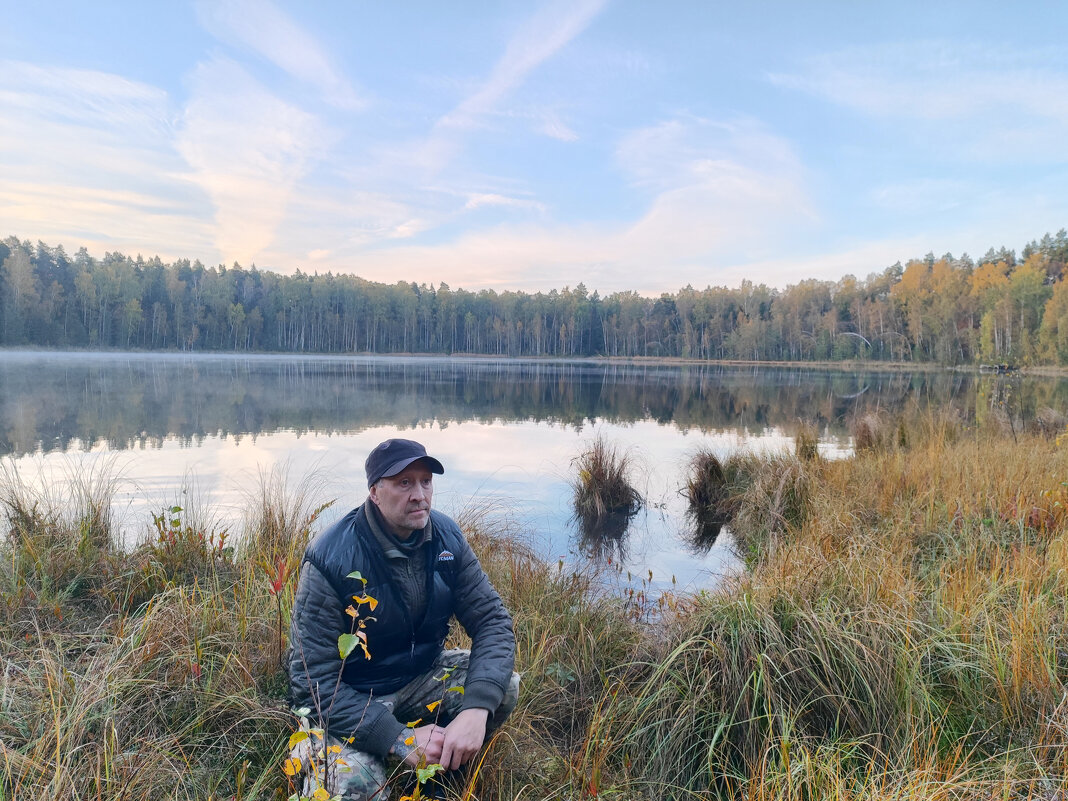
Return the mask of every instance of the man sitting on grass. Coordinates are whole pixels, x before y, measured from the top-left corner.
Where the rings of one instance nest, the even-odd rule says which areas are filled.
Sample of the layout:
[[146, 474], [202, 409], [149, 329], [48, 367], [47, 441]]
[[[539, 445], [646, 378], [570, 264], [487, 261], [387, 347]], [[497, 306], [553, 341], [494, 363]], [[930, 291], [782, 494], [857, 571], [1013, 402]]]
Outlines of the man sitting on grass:
[[[388, 798], [387, 758], [413, 768], [437, 763], [451, 771], [467, 764], [516, 706], [519, 677], [514, 671], [515, 640], [510, 616], [454, 520], [432, 509], [433, 474], [444, 474], [444, 468], [419, 442], [390, 438], [375, 448], [364, 463], [370, 495], [367, 501], [313, 539], [306, 549], [291, 617], [289, 663], [290, 701], [307, 710], [305, 728], [322, 728], [328, 734], [325, 743], [311, 736], [293, 750], [305, 775], [303, 794], [310, 795], [320, 787], [349, 801]], [[453, 615], [471, 638], [471, 650], [442, 650]], [[360, 638], [345, 659], [338, 644], [342, 633]]]

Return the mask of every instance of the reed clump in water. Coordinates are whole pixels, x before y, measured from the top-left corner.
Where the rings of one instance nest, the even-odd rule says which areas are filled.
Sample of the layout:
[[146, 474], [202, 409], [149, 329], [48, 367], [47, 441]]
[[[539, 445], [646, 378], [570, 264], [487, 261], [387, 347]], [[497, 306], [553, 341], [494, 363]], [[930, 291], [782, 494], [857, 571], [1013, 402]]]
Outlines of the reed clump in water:
[[737, 452], [722, 460], [710, 449], [700, 448], [690, 458], [685, 475], [686, 483], [682, 491], [687, 500], [687, 517], [691, 525], [689, 543], [699, 551], [708, 549], [716, 542], [724, 525], [730, 524], [738, 510], [739, 501], [760, 461], [747, 452]]
[[631, 475], [634, 467], [632, 456], [609, 442], [600, 434], [573, 462], [575, 473], [572, 482], [574, 516], [586, 530], [594, 531], [611, 517], [630, 518], [639, 511], [643, 502], [642, 496], [634, 486]]

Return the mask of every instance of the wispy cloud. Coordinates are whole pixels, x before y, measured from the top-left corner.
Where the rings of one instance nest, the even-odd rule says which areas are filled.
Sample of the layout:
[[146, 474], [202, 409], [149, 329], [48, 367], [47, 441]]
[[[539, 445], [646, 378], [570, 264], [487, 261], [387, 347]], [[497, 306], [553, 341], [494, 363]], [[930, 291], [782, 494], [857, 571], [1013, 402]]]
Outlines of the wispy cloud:
[[933, 178], [923, 178], [914, 180], [893, 183], [877, 187], [871, 193], [871, 197], [876, 206], [887, 211], [916, 215], [926, 215], [945, 212], [973, 202], [977, 188], [965, 181]]
[[219, 40], [244, 45], [292, 76], [318, 89], [324, 99], [338, 107], [350, 110], [357, 110], [365, 106], [366, 102], [353, 87], [350, 81], [335, 68], [323, 46], [269, 0], [201, 0], [197, 6], [198, 15], [205, 27]]
[[[584, 283], [602, 291], [630, 288], [653, 292], [690, 283], [703, 285], [728, 280], [722, 269], [748, 254], [756, 258], [799, 227], [811, 227], [816, 219], [805, 189], [805, 172], [788, 144], [749, 119], [717, 122], [696, 118], [680, 118], [634, 132], [622, 140], [617, 150], [618, 164], [637, 189], [647, 195], [643, 213], [628, 221], [596, 224], [556, 223], [540, 220], [522, 224], [510, 223], [461, 234], [440, 244], [407, 244], [361, 251], [358, 257], [360, 275], [382, 281], [403, 274], [408, 280], [432, 283], [445, 279], [454, 286], [541, 289]], [[470, 197], [468, 205], [512, 203], [516, 200], [487, 193]]]
[[216, 209], [217, 245], [226, 263], [233, 260], [246, 264], [252, 261], [272, 242], [297, 183], [306, 173], [313, 154], [322, 152], [331, 136], [317, 118], [269, 92], [236, 63], [220, 58], [200, 64], [191, 78], [192, 96], [186, 107], [177, 142], [178, 149], [192, 168], [194, 180], [211, 197]]
[[725, 121], [681, 118], [637, 131], [624, 138], [616, 153], [620, 164], [639, 186], [656, 192], [647, 213], [624, 233], [627, 249], [689, 269], [719, 263], [740, 249], [759, 252], [772, 240], [784, 237], [801, 226], [811, 226], [818, 218], [805, 190], [805, 171], [789, 144], [750, 118]]
[[932, 247], [931, 240], [920, 236], [913, 236], [897, 239], [887, 239], [829, 248], [820, 252], [800, 254], [793, 256], [738, 262], [726, 265], [722, 271], [725, 284], [736, 285], [745, 279], [781, 288], [807, 279], [836, 280], [849, 273], [859, 278], [879, 272], [899, 261], [904, 262], [927, 252]]
[[[583, 32], [607, 4], [607, 0], [552, 0], [527, 19], [506, 46], [504, 52], [485, 81], [454, 108], [437, 120], [431, 133], [416, 156], [420, 164], [432, 173], [444, 168], [459, 146], [458, 134], [480, 128], [485, 124], [485, 118], [537, 68]], [[542, 133], [566, 140], [575, 136], [560, 120], [538, 126]]]
[[1061, 162], [1068, 159], [1063, 143], [1068, 135], [1068, 73], [1059, 52], [1039, 50], [1009, 51], [990, 45], [972, 45], [941, 41], [924, 41], [890, 45], [849, 48], [807, 59], [797, 72], [769, 74], [772, 84], [801, 91], [884, 120], [897, 121], [908, 135], [908, 121], [924, 122], [923, 137], [959, 152], [978, 157], [1029, 161], [1053, 158]]
[[521, 208], [544, 212], [544, 205], [529, 198], [514, 197], [493, 193], [471, 193], [463, 207], [467, 210], [472, 210], [483, 207], [502, 207]]
[[477, 124], [478, 117], [490, 110], [504, 97], [520, 85], [529, 73], [551, 57], [583, 31], [605, 6], [608, 0], [570, 0], [566, 2], [550, 2], [525, 22], [521, 29], [510, 42], [485, 83], [438, 122], [440, 126], [462, 128]]
[[176, 257], [194, 252], [207, 258], [214, 253], [207, 224], [209, 212], [201, 194], [188, 181], [187, 168], [172, 147], [173, 122], [177, 112], [167, 94], [158, 88], [104, 72], [34, 65], [8, 61], [0, 64], [0, 171], [0, 217], [9, 228], [6, 233], [25, 234], [101, 249], [117, 249]]

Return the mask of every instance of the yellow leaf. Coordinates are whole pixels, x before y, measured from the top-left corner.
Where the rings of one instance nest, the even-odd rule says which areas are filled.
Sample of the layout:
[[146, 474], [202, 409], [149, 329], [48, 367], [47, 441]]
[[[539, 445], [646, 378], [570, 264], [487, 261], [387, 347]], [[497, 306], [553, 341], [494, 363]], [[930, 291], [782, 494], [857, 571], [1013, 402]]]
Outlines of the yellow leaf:
[[283, 767], [284, 773], [288, 776], [294, 776], [300, 773], [302, 766], [301, 759], [294, 757], [285, 760]]
[[356, 618], [357, 612], [355, 608], [351, 604], [345, 610], [346, 614], [353, 618]]
[[295, 731], [289, 739], [287, 750], [291, 750], [298, 744], [309, 737], [308, 732], [304, 731]]
[[415, 741], [415, 740], [414, 736], [410, 736], [404, 740], [404, 744], [408, 746], [410, 746], [414, 745]]
[[374, 612], [379, 602], [374, 598], [370, 596], [366, 596], [372, 612]]
[[312, 797], [318, 801], [329, 801], [331, 796], [326, 790], [320, 787], [321, 788], [316, 789]]
[[333, 753], [340, 753], [342, 749], [340, 745], [330, 745], [326, 750], [328, 754]]
[[439, 700], [431, 703], [426, 706], [427, 709], [432, 712], [438, 707], [441, 702]]
[[418, 718], [420, 719], [406, 723], [406, 728], [414, 728], [422, 722], [422, 718]]
[[354, 743], [354, 737], [348, 737], [346, 740], [346, 742], [350, 744]]

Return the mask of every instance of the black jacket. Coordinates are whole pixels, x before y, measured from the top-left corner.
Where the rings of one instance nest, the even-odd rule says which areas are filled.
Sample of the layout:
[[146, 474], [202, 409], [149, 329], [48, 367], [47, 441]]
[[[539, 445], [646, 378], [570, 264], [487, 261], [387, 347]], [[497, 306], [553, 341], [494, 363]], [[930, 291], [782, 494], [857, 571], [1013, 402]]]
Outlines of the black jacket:
[[[354, 737], [355, 748], [384, 756], [404, 728], [375, 697], [397, 690], [429, 669], [441, 648], [454, 614], [473, 641], [463, 706], [497, 709], [514, 669], [515, 642], [511, 619], [457, 525], [445, 515], [431, 511], [431, 540], [423, 546], [427, 567], [427, 608], [422, 620], [413, 620], [370, 528], [362, 505], [316, 537], [306, 549], [291, 617], [289, 670], [291, 703], [310, 708], [313, 721], [322, 716], [330, 733], [339, 738]], [[338, 636], [353, 631], [353, 620], [344, 610], [352, 605], [364, 621], [370, 659], [357, 647], [342, 664], [338, 646]], [[373, 613], [367, 604], [356, 604], [352, 598], [366, 594], [379, 602]], [[368, 583], [346, 577], [358, 571]]]

